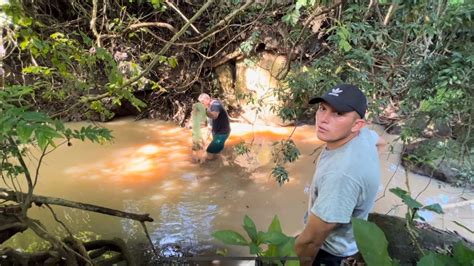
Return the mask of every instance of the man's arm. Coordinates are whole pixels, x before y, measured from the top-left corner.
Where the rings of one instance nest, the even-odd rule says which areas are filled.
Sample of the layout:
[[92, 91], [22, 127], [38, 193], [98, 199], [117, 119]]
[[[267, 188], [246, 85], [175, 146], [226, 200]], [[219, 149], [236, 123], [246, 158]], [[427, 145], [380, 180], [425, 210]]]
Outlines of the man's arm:
[[386, 150], [386, 148], [388, 143], [385, 139], [380, 136], [379, 136], [376, 143], [377, 151], [378, 149], [379, 154], [385, 152]]
[[209, 118], [216, 119], [217, 119], [217, 118], [219, 114], [219, 112], [217, 111], [212, 111], [208, 109], [206, 109], [206, 114]]
[[309, 213], [308, 217], [308, 221], [305, 228], [301, 234], [296, 238], [295, 250], [298, 256], [301, 257], [311, 258], [311, 261], [302, 261], [301, 266], [311, 265], [318, 252], [324, 241], [330, 233], [336, 226], [336, 223], [328, 223], [322, 220], [314, 214]]

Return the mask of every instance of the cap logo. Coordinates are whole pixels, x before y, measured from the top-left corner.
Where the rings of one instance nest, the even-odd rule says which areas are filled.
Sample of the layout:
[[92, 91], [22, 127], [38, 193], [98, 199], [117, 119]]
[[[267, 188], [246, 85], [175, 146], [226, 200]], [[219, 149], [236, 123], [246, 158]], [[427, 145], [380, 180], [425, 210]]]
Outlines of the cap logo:
[[331, 89], [333, 90], [329, 93], [327, 94], [335, 96], [340, 96], [338, 95], [344, 91], [339, 88], [334, 88], [336, 89]]

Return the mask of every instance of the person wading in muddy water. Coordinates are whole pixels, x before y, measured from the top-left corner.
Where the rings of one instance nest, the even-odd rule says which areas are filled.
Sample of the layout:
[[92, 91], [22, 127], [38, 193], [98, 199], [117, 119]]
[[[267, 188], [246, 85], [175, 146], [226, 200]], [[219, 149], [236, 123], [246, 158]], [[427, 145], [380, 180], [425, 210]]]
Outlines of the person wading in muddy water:
[[373, 208], [381, 177], [378, 153], [387, 143], [373, 131], [368, 129], [364, 120], [367, 104], [366, 96], [355, 85], [341, 84], [334, 87], [321, 97], [312, 98], [308, 103], [312, 104], [319, 103], [316, 115], [316, 132], [318, 138], [326, 143], [324, 148], [319, 157], [315, 173], [311, 184], [308, 210], [305, 216], [305, 228], [296, 240], [295, 250], [300, 258], [312, 258], [310, 261], [302, 259], [302, 265], [314, 265], [339, 266], [343, 260], [354, 256], [358, 253], [351, 222], [352, 217], [361, 218], [367, 220], [369, 213]]
[[220, 100], [212, 99], [208, 94], [204, 93], [199, 95], [198, 100], [200, 102], [207, 108], [206, 113], [207, 117], [211, 118], [212, 124], [212, 140], [206, 149], [207, 154], [206, 159], [211, 160], [215, 159], [220, 152], [224, 149], [224, 144], [230, 134], [231, 129], [228, 114]]
[[198, 102], [194, 104], [193, 103], [191, 116], [192, 126], [192, 163], [201, 163], [205, 161], [206, 156], [204, 148], [205, 148], [205, 144], [207, 140], [208, 132], [206, 125], [207, 118], [206, 113], [206, 107], [200, 102]]

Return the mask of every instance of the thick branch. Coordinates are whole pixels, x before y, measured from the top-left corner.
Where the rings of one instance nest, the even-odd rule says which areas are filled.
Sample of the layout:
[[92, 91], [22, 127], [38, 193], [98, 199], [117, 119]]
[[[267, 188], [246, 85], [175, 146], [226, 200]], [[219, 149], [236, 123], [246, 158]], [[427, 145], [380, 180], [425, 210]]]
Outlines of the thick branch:
[[93, 3], [92, 18], [90, 22], [90, 28], [96, 38], [96, 42], [98, 47], [101, 47], [100, 35], [97, 30], [96, 28], [97, 12], [98, 4], [98, 0], [94, 0], [92, 1]]
[[[151, 222], [154, 220], [147, 214], [138, 214], [126, 212], [121, 211], [113, 209], [90, 204], [83, 203], [71, 201], [59, 198], [49, 197], [44, 196], [32, 195], [31, 201], [39, 205], [44, 204], [56, 205], [79, 209], [89, 211], [100, 213], [113, 216], [135, 220], [143, 222], [146, 221]], [[16, 201], [18, 194], [19, 194], [25, 198], [26, 194], [18, 192], [10, 191], [0, 188], [0, 195], [0, 199], [4, 199], [17, 202]]]
[[[168, 5], [174, 10], [188, 23], [189, 21], [185, 15], [177, 8], [174, 4], [167, 0], [165, 0], [165, 3]], [[192, 24], [190, 24], [191, 27], [196, 33], [201, 34], [197, 28]]]
[[157, 27], [166, 28], [175, 33], [178, 31], [171, 25], [167, 23], [161, 22], [141, 22], [143, 23], [138, 23], [128, 26], [127, 30], [133, 30], [144, 27]]
[[392, 3], [390, 6], [388, 11], [385, 17], [383, 24], [385, 26], [387, 26], [390, 20], [390, 19], [394, 13], [398, 5], [396, 4], [398, 3]]
[[200, 40], [202, 40], [216, 33], [219, 28], [229, 23], [233, 18], [246, 9], [252, 4], [253, 4], [255, 0], [248, 0], [245, 4], [231, 13], [221, 20], [209, 30], [200, 36], [199, 37]]
[[217, 61], [213, 63], [212, 64], [212, 68], [215, 68], [219, 66], [224, 64], [229, 61], [239, 57], [243, 55], [243, 54], [240, 49], [237, 50], [224, 56]]

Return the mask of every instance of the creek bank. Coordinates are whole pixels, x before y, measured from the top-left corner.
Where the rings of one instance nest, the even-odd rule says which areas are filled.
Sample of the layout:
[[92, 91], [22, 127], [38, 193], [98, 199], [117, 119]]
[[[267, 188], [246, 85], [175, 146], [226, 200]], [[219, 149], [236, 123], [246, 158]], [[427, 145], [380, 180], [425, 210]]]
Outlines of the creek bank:
[[432, 162], [424, 158], [429, 158], [430, 154], [428, 153], [435, 153], [435, 148], [432, 148], [433, 144], [436, 140], [427, 139], [415, 142], [414, 142], [404, 146], [401, 158], [401, 165], [414, 173], [430, 177], [454, 186], [465, 186], [470, 189], [472, 188], [472, 177], [469, 176], [469, 170], [457, 160], [444, 155], [441, 159], [436, 159]]
[[[415, 246], [406, 229], [406, 220], [402, 218], [383, 214], [371, 213], [368, 220], [376, 224], [384, 233], [388, 242], [388, 252], [391, 258], [399, 260], [401, 265], [415, 265], [423, 255]], [[460, 241], [467, 247], [474, 250], [474, 243], [453, 232], [436, 228], [424, 223], [417, 223], [413, 229], [418, 235], [418, 241], [420, 245], [425, 251], [442, 252], [451, 251], [454, 245]], [[196, 247], [184, 247], [177, 244], [167, 244], [157, 248], [161, 257], [171, 261], [175, 258], [180, 261], [186, 261], [186, 257], [215, 256], [217, 247], [206, 250]], [[132, 245], [133, 254], [141, 254], [137, 258], [139, 263], [147, 264], [150, 263], [159, 263], [160, 259], [153, 254], [146, 243], [139, 245]], [[197, 254], [187, 249], [201, 250], [203, 251]], [[231, 246], [224, 245], [221, 249]], [[244, 255], [247, 257], [252, 255]]]
[[[406, 228], [406, 220], [399, 217], [373, 213], [369, 215], [369, 221], [374, 222], [384, 233], [388, 241], [388, 251], [390, 256], [394, 259], [398, 259], [402, 265], [416, 265], [416, 263], [423, 256], [413, 243], [413, 242]], [[418, 241], [422, 249], [429, 251], [437, 252], [450, 250], [457, 242], [461, 241], [464, 245], [474, 251], [474, 243], [466, 239], [454, 232], [439, 229], [431, 226], [425, 223], [417, 223], [415, 227], [413, 228], [418, 236]]]

